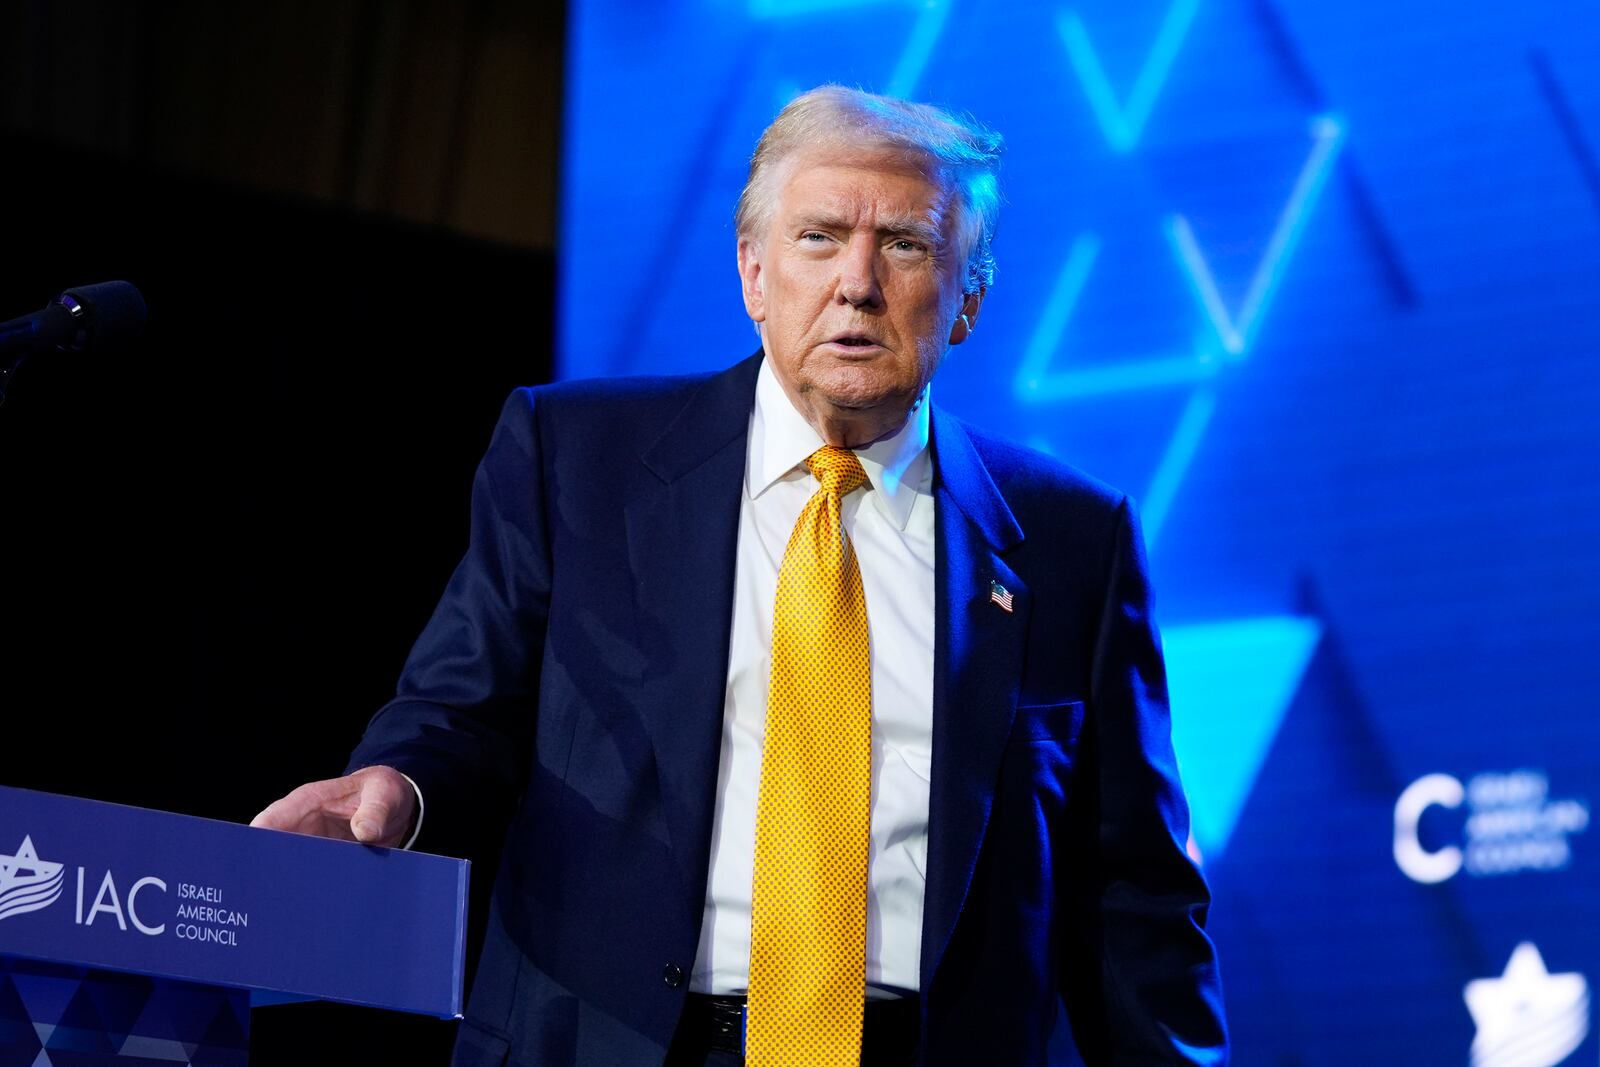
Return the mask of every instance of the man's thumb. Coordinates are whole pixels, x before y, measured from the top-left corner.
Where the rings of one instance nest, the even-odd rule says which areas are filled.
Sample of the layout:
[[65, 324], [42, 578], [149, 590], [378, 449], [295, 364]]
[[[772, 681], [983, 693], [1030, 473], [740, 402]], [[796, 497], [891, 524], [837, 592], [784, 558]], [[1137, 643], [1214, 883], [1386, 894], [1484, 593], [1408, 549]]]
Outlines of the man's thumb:
[[388, 805], [373, 795], [377, 790], [369, 782], [363, 789], [358, 807], [351, 820], [351, 829], [357, 840], [364, 843], [372, 843], [381, 839], [390, 814]]

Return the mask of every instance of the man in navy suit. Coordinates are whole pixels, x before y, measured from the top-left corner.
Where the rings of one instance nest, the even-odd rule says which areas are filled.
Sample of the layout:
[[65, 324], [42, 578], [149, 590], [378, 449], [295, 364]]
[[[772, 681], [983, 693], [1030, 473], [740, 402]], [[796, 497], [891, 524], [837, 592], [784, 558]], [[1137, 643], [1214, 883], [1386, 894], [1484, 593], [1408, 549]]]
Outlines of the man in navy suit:
[[1208, 891], [1185, 851], [1188, 817], [1169, 740], [1164, 677], [1136, 521], [1126, 497], [1046, 457], [978, 433], [929, 403], [929, 385], [947, 348], [970, 337], [992, 278], [999, 136], [933, 108], [826, 86], [794, 100], [762, 136], [738, 210], [738, 270], [762, 352], [716, 375], [562, 383], [512, 394], [474, 484], [471, 546], [407, 663], [396, 698], [374, 718], [344, 778], [303, 786], [257, 816], [260, 824], [389, 845], [421, 843], [445, 851], [468, 825], [507, 826], [487, 938], [456, 1053], [459, 1064], [740, 1064], [751, 937], [751, 882], [773, 628], [773, 596], [790, 531], [817, 486], [806, 459], [824, 445], [852, 451], [865, 478], [838, 506], [864, 589], [871, 658], [871, 792], [864, 958], [857, 961], [864, 1064], [1045, 1064], [1062, 1005], [1075, 1045], [1089, 1064], [1218, 1064], [1227, 1057], [1216, 962], [1204, 928]]

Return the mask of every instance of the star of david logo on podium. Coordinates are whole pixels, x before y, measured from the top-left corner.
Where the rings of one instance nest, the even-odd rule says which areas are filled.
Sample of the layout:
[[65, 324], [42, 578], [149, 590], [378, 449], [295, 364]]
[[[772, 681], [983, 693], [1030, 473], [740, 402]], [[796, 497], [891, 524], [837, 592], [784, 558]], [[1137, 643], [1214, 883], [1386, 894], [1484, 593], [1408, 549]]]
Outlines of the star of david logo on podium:
[[14, 855], [0, 854], [0, 920], [43, 909], [55, 901], [61, 894], [65, 868], [62, 863], [40, 860], [30, 837], [25, 835]]

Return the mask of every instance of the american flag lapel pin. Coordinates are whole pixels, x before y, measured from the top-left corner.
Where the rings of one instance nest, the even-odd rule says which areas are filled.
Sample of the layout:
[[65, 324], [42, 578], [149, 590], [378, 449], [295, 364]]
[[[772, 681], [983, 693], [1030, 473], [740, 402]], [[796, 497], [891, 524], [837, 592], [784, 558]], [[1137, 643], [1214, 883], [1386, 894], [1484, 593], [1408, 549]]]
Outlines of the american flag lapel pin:
[[989, 599], [1007, 613], [1013, 612], [1013, 594], [997, 581], [991, 580]]

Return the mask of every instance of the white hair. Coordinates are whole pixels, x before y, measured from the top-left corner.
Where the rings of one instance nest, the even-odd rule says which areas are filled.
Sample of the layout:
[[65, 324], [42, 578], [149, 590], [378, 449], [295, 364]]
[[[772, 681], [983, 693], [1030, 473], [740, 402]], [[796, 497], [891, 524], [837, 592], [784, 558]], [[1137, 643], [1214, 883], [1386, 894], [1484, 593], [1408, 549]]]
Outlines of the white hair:
[[798, 151], [813, 148], [887, 149], [904, 152], [935, 170], [947, 189], [955, 190], [960, 208], [957, 233], [959, 249], [966, 260], [965, 292], [974, 292], [993, 283], [995, 265], [991, 245], [999, 211], [998, 169], [1004, 146], [1001, 136], [969, 117], [958, 116], [931, 105], [914, 103], [837, 85], [824, 85], [802, 94], [786, 105], [763, 133], [750, 160], [749, 173], [735, 213], [736, 229], [740, 237], [758, 241], [770, 225], [776, 205], [781, 162]]

